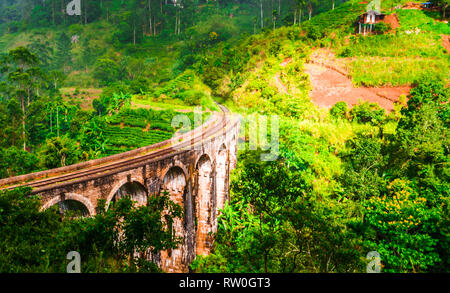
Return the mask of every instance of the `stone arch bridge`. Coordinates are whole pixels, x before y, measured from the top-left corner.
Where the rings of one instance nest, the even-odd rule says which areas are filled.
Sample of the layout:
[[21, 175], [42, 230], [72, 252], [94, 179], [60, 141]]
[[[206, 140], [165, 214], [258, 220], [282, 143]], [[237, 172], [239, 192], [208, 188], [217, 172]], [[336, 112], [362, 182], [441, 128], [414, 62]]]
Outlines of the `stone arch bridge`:
[[152, 259], [166, 272], [188, 272], [188, 266], [196, 255], [207, 255], [212, 245], [211, 232], [216, 232], [218, 211], [224, 207], [224, 203], [229, 197], [229, 173], [236, 166], [237, 154], [237, 143], [241, 121], [222, 106], [222, 112], [214, 114], [205, 124], [189, 132], [160, 143], [112, 156], [51, 170], [4, 179], [0, 181], [0, 189], [10, 189], [22, 186], [30, 186], [33, 194], [40, 195], [43, 210], [57, 204], [66, 208], [74, 204], [82, 208], [86, 215], [95, 215], [98, 199], [105, 199], [107, 207], [125, 193], [140, 204], [145, 204], [148, 195], [156, 195], [164, 190], [168, 191], [172, 200], [184, 207], [184, 219], [177, 219], [173, 226], [176, 236], [184, 236], [184, 242], [176, 249], [162, 252]]

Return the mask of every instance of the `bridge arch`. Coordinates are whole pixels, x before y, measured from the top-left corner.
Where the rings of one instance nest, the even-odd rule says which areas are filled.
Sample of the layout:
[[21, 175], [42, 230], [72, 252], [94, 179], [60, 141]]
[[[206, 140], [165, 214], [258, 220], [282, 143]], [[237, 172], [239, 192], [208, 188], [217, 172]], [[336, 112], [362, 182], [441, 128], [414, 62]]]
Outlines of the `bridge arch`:
[[209, 155], [204, 154], [197, 159], [196, 168], [196, 172], [197, 176], [196, 180], [197, 186], [196, 211], [197, 225], [196, 237], [197, 241], [196, 255], [208, 255], [212, 245], [212, 241], [210, 232], [213, 232], [214, 218], [213, 220], [214, 213], [213, 182], [213, 164]]
[[68, 201], [74, 201], [80, 203], [87, 209], [89, 217], [90, 216], [94, 216], [95, 214], [95, 205], [91, 203], [91, 201], [87, 198], [79, 194], [75, 193], [66, 193], [59, 196], [54, 197], [42, 205], [41, 210], [45, 210], [61, 202]]
[[194, 166], [196, 166], [197, 169], [200, 160], [204, 159], [205, 155], [213, 164], [213, 157], [209, 152], [203, 151], [202, 152], [198, 154], [197, 158], [196, 158]]
[[176, 159], [171, 163], [169, 164], [164, 168], [162, 170], [160, 180], [161, 178], [161, 182], [165, 182], [164, 181], [168, 174], [173, 168], [177, 168], [181, 169], [186, 179], [189, 178], [188, 174], [189, 174], [188, 170], [184, 164], [180, 161]]
[[[130, 191], [134, 194], [131, 194], [131, 199], [137, 201], [139, 205], [146, 204], [148, 192], [142, 178], [130, 177], [126, 176], [114, 184], [111, 190], [106, 199], [106, 209], [108, 209], [111, 203], [118, 193], [122, 193], [123, 196], [123, 191]], [[134, 199], [133, 199], [133, 195], [135, 195]]]

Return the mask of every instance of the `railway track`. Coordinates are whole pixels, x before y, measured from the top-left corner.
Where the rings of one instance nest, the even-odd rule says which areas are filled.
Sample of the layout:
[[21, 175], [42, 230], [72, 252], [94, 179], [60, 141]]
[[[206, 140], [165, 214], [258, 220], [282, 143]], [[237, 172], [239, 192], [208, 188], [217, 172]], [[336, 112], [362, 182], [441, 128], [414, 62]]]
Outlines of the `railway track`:
[[[219, 105], [222, 111], [216, 121], [210, 121], [203, 125], [201, 130], [195, 129], [189, 132], [159, 143], [125, 153], [70, 166], [60, 175], [57, 171], [65, 168], [53, 169], [54, 176], [51, 170], [25, 175], [0, 180], [0, 190], [5, 189], [12, 189], [27, 186], [32, 188], [32, 193], [36, 194], [51, 189], [65, 186], [70, 184], [74, 184], [129, 170], [159, 160], [187, 151], [193, 147], [195, 147], [207, 140], [219, 135], [225, 134], [230, 122], [229, 110], [223, 106]], [[129, 157], [119, 158], [129, 153]], [[97, 162], [99, 165], [92, 165]]]

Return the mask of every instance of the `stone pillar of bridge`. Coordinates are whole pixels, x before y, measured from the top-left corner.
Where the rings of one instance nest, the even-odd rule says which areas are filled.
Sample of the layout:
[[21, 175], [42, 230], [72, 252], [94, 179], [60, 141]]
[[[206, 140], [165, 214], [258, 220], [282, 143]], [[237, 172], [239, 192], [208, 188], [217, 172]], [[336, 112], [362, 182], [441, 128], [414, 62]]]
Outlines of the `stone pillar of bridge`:
[[[161, 252], [160, 259], [160, 266], [163, 271], [171, 273], [179, 273], [188, 271], [188, 265], [186, 262], [187, 245], [185, 229], [185, 222], [183, 218], [175, 218], [173, 224], [172, 228], [175, 236], [184, 238], [186, 240], [175, 249], [171, 249]], [[170, 195], [170, 199], [177, 204], [178, 204], [185, 208], [185, 203], [184, 196], [185, 198], [186, 177], [183, 170], [179, 167], [172, 167], [167, 173], [164, 178], [162, 186], [162, 191], [167, 191]]]
[[236, 134], [233, 133], [233, 135], [229, 145], [230, 145], [230, 152], [229, 156], [230, 164], [230, 170], [234, 170], [236, 168], [237, 164], [237, 138]]
[[208, 255], [211, 249], [213, 241], [211, 233], [213, 232], [213, 225], [214, 221], [213, 217], [215, 213], [213, 213], [215, 207], [213, 202], [212, 165], [210, 158], [206, 155], [203, 155], [199, 160], [197, 166], [197, 186], [196, 209], [197, 223], [196, 244], [196, 255]]
[[216, 220], [217, 222], [217, 217], [220, 213], [219, 210], [223, 209], [226, 201], [228, 200], [228, 180], [227, 176], [229, 175], [229, 170], [228, 155], [226, 147], [224, 143], [219, 149], [216, 159], [216, 174], [215, 178], [216, 184], [215, 183], [216, 189]]

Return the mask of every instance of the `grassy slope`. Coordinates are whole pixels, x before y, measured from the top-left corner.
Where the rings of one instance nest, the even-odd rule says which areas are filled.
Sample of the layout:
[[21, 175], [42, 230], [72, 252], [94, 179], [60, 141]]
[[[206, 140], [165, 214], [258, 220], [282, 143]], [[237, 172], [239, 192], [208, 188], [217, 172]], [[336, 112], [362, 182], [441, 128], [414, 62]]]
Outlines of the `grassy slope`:
[[[399, 84], [410, 84], [423, 75], [438, 75], [448, 78], [448, 57], [439, 42], [439, 33], [448, 34], [448, 24], [439, 23], [434, 20], [435, 15], [413, 10], [397, 10], [401, 25], [396, 35], [380, 35], [364, 37], [357, 36], [348, 38], [354, 31], [353, 22], [366, 6], [353, 0], [340, 5], [334, 10], [317, 15], [310, 21], [305, 21], [301, 27], [286, 27], [253, 36], [239, 43], [234, 49], [245, 53], [240, 72], [232, 72], [221, 77], [221, 88], [213, 91], [223, 91], [228, 96], [233, 98], [227, 104], [240, 111], [281, 114], [321, 122], [326, 116], [309, 101], [307, 95], [309, 88], [307, 77], [303, 72], [303, 63], [308, 57], [308, 40], [304, 36], [314, 27], [323, 33], [322, 38], [309, 46], [327, 46], [331, 43], [338, 54], [345, 55], [355, 83], [372, 85]], [[147, 39], [139, 48], [137, 54], [153, 59], [154, 72], [168, 78], [176, 61], [178, 43], [156, 39]], [[192, 110], [193, 106], [186, 105], [177, 98], [177, 93], [172, 90], [183, 86], [174, 79], [145, 95], [137, 95], [133, 97], [134, 107], [168, 108], [175, 110]], [[114, 52], [110, 38], [115, 28], [106, 22], [98, 22], [84, 26], [72, 26], [69, 30], [70, 34], [78, 33], [91, 39], [92, 44]], [[0, 50], [4, 51], [18, 45], [24, 45], [31, 34], [40, 32], [53, 43], [55, 35], [61, 32], [61, 28], [56, 30], [48, 29], [2, 36], [0, 40]], [[215, 68], [222, 62], [223, 47], [214, 50], [208, 62]], [[207, 86], [197, 80], [194, 85], [189, 83], [188, 87], [193, 87], [211, 97], [213, 95]], [[85, 73], [81, 71], [72, 74], [68, 82], [73, 82]], [[407, 35], [403, 32], [417, 27], [421, 29], [421, 33]], [[80, 58], [80, 45], [76, 45], [73, 50], [75, 59]], [[96, 33], [100, 30], [108, 32], [104, 34]], [[124, 52], [115, 51], [118, 55]], [[146, 127], [140, 127], [141, 132]], [[286, 60], [291, 60], [283, 65]]]
[[[217, 49], [207, 64], [229, 64], [238, 59], [241, 63], [239, 71], [224, 74], [219, 85], [215, 90], [230, 98], [227, 102], [238, 111], [246, 113], [280, 114], [280, 140], [282, 149], [297, 150], [311, 156], [311, 167], [316, 176], [312, 184], [317, 195], [329, 194], [337, 185], [334, 178], [342, 171], [341, 162], [330, 150], [334, 150], [335, 154], [345, 151], [345, 142], [359, 135], [378, 136], [380, 127], [343, 120], [333, 121], [324, 111], [319, 109], [306, 98], [309, 87], [308, 79], [303, 73], [303, 64], [308, 58], [310, 48], [314, 46], [332, 46], [338, 53], [347, 51], [351, 58], [345, 58], [352, 61], [349, 65], [353, 72], [354, 83], [365, 83], [374, 85], [399, 84], [410, 84], [424, 74], [437, 75], [446, 78], [448, 64], [448, 54], [444, 51], [437, 37], [446, 27], [438, 23], [430, 15], [425, 15], [426, 22], [422, 24], [422, 34], [407, 35], [403, 32], [420, 24], [421, 20], [402, 15], [403, 10], [397, 11], [402, 25], [397, 35], [382, 35], [348, 38], [355, 30], [353, 23], [364, 7], [354, 2], [347, 2], [334, 10], [316, 16], [310, 21], [304, 22], [301, 28], [289, 27], [253, 36], [227, 49]], [[382, 126], [384, 135], [395, 134], [396, 122], [393, 120]], [[323, 33], [322, 37], [315, 41], [305, 38], [314, 27]], [[374, 66], [367, 76], [357, 62], [367, 62]], [[286, 87], [287, 93], [274, 81], [277, 76]], [[392, 117], [398, 114], [400, 105], [396, 105]], [[230, 57], [224, 58], [225, 53]]]
[[[315, 30], [321, 33], [318, 40], [314, 42], [313, 46], [330, 47], [341, 57], [340, 63], [346, 64], [355, 85], [381, 86], [386, 85], [409, 85], [424, 76], [433, 76], [449, 80], [449, 55], [442, 46], [441, 34], [450, 34], [449, 24], [438, 21], [441, 15], [437, 12], [426, 12], [418, 10], [407, 10], [399, 9], [391, 11], [391, 2], [382, 4], [383, 12], [389, 14], [394, 13], [398, 15], [400, 26], [395, 34], [362, 36], [355, 34], [357, 17], [366, 10], [366, 5], [359, 1], [350, 1], [338, 6], [335, 10], [331, 10], [316, 16], [301, 25], [306, 31]], [[421, 31], [418, 33], [407, 34], [417, 28]], [[395, 1], [396, 5], [401, 2]]]
[[380, 86], [385, 85], [410, 85], [425, 76], [431, 76], [449, 80], [450, 59], [449, 55], [442, 45], [441, 34], [450, 34], [449, 24], [436, 21], [437, 14], [416, 10], [407, 10], [399, 9], [393, 12], [398, 15], [400, 26], [395, 34], [364, 36], [351, 36], [348, 43], [338, 48], [338, 54], [342, 57], [349, 57], [346, 63], [356, 85]]

